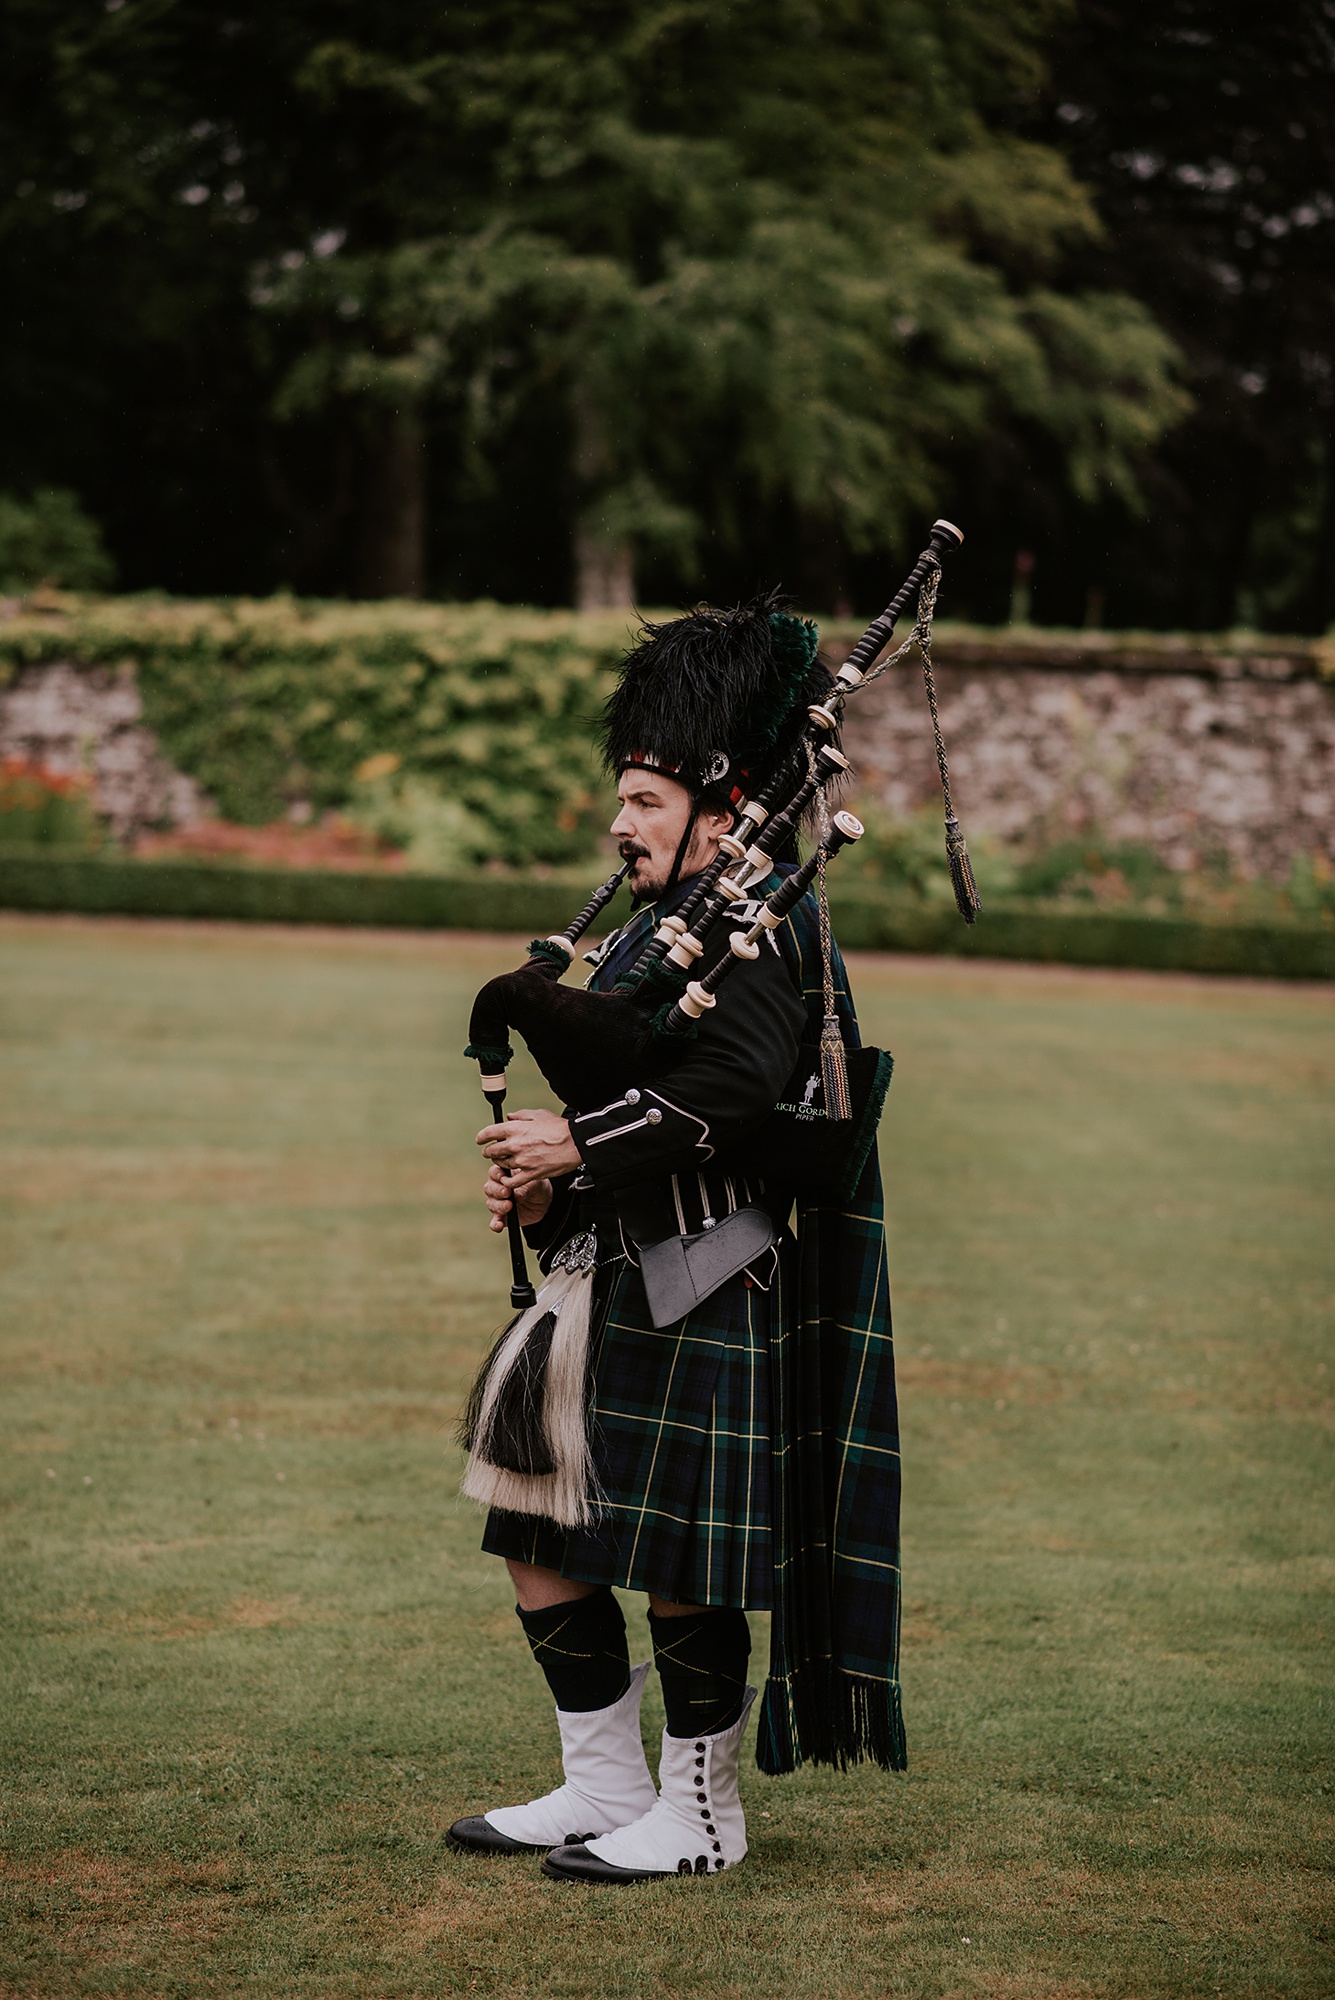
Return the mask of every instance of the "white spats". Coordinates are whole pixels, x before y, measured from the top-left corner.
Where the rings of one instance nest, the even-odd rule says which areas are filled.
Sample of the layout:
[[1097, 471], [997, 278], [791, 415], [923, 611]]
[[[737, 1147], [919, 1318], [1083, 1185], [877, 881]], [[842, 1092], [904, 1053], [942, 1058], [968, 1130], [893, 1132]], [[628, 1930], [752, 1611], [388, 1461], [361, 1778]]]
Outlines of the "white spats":
[[655, 1789], [645, 1758], [639, 1727], [641, 1696], [650, 1669], [648, 1661], [633, 1670], [629, 1689], [612, 1707], [590, 1712], [557, 1711], [565, 1782], [555, 1790], [522, 1806], [497, 1808], [485, 1813], [486, 1824], [513, 1842], [532, 1848], [555, 1847], [572, 1835], [604, 1833], [638, 1819], [655, 1805]]
[[739, 1751], [756, 1690], [748, 1687], [742, 1716], [731, 1728], [714, 1735], [680, 1738], [664, 1733], [659, 1773], [660, 1796], [643, 1816], [599, 1838], [575, 1846], [555, 1847], [543, 1865], [543, 1872], [555, 1878], [607, 1882], [630, 1882], [672, 1875], [705, 1876], [740, 1863], [747, 1851], [745, 1824], [738, 1788]]

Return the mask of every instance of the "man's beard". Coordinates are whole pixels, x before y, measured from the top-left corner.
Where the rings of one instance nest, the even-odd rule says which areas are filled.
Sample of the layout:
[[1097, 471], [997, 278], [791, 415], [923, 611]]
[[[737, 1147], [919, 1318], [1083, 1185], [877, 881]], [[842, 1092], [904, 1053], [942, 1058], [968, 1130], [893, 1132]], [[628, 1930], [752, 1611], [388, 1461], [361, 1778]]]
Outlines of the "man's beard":
[[[632, 872], [629, 883], [633, 905], [637, 907], [654, 900], [661, 891], [663, 885], [646, 878], [642, 870], [637, 867]], [[622, 861], [646, 862], [651, 860], [650, 851], [639, 843], [627, 840], [619, 844], [618, 852]]]

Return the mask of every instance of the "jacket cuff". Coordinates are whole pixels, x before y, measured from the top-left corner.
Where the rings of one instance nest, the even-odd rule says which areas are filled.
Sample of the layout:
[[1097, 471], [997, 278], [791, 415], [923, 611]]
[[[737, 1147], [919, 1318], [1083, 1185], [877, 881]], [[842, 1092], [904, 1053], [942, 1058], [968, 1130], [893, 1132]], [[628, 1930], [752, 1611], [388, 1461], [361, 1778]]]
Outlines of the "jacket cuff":
[[666, 1174], [701, 1168], [714, 1154], [708, 1121], [684, 1110], [652, 1089], [632, 1090], [602, 1109], [571, 1118], [570, 1129], [588, 1176], [600, 1190], [611, 1191]]

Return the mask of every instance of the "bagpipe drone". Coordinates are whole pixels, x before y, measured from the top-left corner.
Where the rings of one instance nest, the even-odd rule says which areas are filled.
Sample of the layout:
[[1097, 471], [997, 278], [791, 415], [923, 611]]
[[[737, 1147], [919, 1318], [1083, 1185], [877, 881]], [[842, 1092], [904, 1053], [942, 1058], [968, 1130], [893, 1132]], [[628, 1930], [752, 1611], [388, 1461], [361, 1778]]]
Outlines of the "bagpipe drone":
[[[784, 613], [776, 596], [729, 613], [703, 609], [663, 627], [647, 626], [608, 708], [608, 763], [617, 769], [641, 763], [688, 783], [698, 812], [701, 793], [729, 784], [736, 822], [675, 912], [664, 919], [633, 966], [606, 992], [561, 985], [583, 935], [612, 900], [634, 863], [623, 861], [563, 932], [532, 942], [525, 965], [490, 980], [475, 997], [466, 1054], [479, 1062], [482, 1089], [497, 1122], [502, 1122], [512, 1032], [519, 1033], [558, 1100], [575, 1113], [596, 1109], [634, 1085], [666, 1075], [681, 1059], [726, 978], [744, 974], [766, 932], [777, 930], [813, 883], [817, 885], [825, 982], [823, 1026], [818, 1046], [806, 1048], [791, 1085], [747, 1148], [765, 1163], [766, 1178], [832, 1194], [851, 1192], [875, 1134], [891, 1061], [881, 1050], [844, 1048], [833, 991], [825, 870], [832, 859], [863, 832], [852, 813], [829, 811], [829, 795], [850, 773], [838, 740], [845, 702], [918, 644], [945, 806], [946, 853], [957, 904], [964, 921], [972, 924], [981, 905], [952, 799], [931, 664], [931, 629], [943, 558], [963, 545], [962, 531], [939, 520], [906, 580], [833, 676], [817, 659], [815, 628]], [[507, 1217], [515, 1309], [533, 1305], [516, 1205]], [[758, 902], [753, 894], [795, 851], [796, 835], [807, 819], [818, 827], [814, 852]], [[699, 741], [657, 760], [633, 747], [652, 735], [659, 714], [675, 746], [693, 716]], [[725, 951], [697, 978], [699, 964], [727, 912], [734, 917]], [[914, 630], [892, 656], [879, 659], [916, 592]], [[767, 771], [752, 798], [741, 789], [756, 769]], [[818, 1074], [822, 1105], [813, 1113], [811, 1078]]]

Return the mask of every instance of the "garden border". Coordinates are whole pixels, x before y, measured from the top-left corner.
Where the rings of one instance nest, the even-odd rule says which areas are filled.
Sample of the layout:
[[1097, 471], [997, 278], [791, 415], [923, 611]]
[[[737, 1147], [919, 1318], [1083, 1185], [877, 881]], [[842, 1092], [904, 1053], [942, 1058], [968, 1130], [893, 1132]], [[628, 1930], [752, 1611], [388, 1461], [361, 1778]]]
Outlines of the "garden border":
[[[480, 873], [472, 877], [230, 867], [207, 862], [145, 861], [11, 850], [0, 852], [0, 909], [13, 910], [422, 929], [551, 932], [567, 923], [582, 898], [579, 885]], [[1240, 924], [1108, 910], [1063, 910], [1010, 903], [987, 908], [976, 925], [966, 928], [952, 908], [860, 889], [830, 896], [838, 935], [844, 948], [1292, 979], [1335, 980], [1335, 926], [1312, 924]]]

